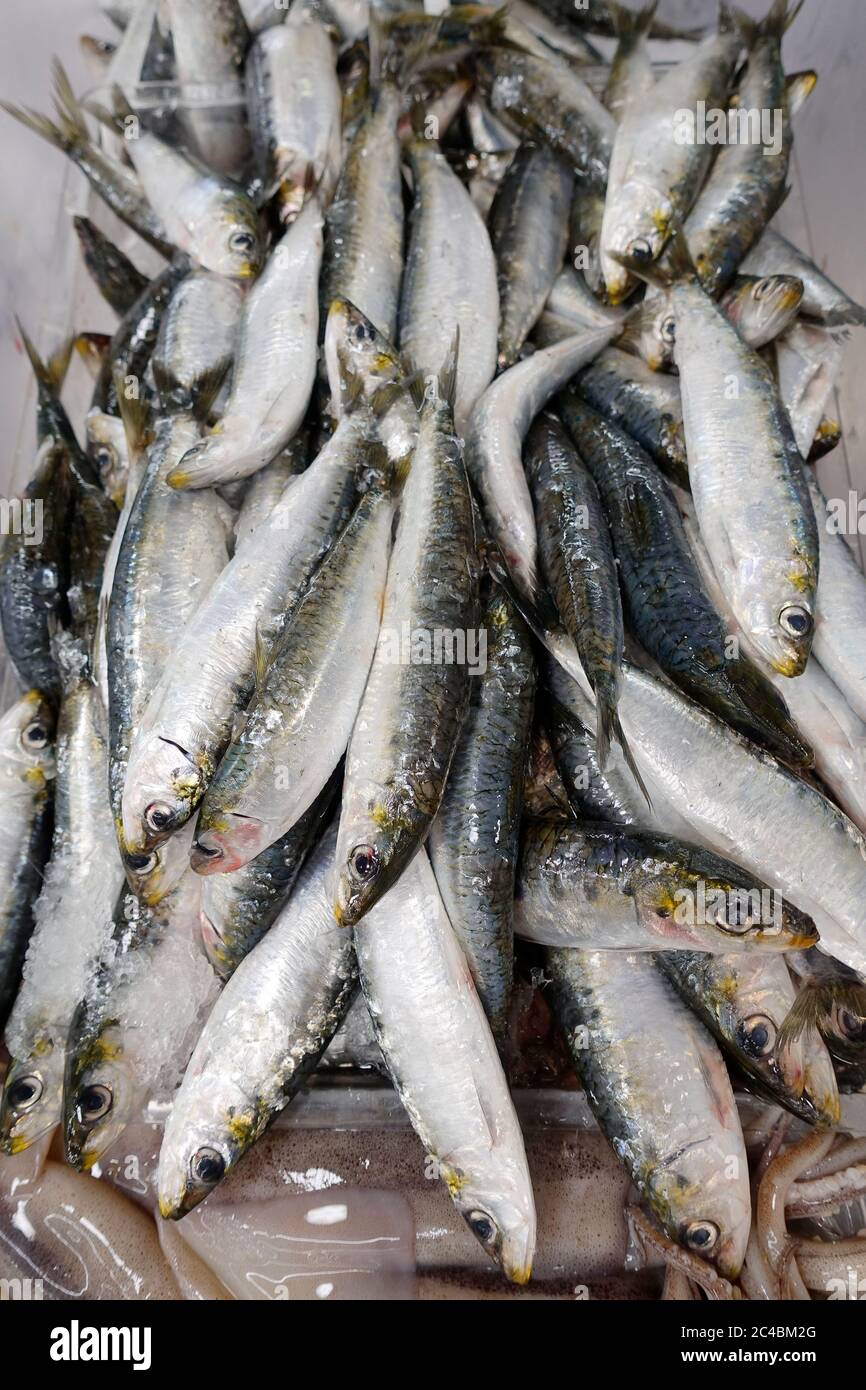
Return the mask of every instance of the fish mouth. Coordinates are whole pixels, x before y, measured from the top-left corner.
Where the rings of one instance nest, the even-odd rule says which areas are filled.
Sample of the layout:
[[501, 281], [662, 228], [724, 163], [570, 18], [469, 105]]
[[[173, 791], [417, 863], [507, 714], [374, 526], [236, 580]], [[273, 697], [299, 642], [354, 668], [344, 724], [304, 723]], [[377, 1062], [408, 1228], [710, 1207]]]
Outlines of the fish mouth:
[[222, 844], [218, 843], [213, 835], [207, 832], [195, 839], [190, 852], [190, 864], [194, 871], [202, 876], [227, 871], [231, 866], [226, 861], [227, 857], [225, 849]]

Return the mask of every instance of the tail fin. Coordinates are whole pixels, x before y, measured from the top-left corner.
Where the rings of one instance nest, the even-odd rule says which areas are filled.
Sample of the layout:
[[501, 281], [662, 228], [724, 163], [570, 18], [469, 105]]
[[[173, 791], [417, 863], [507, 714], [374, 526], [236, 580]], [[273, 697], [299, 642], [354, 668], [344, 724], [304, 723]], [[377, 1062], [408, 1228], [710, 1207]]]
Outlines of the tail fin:
[[58, 395], [65, 379], [76, 337], [72, 336], [62, 344], [49, 358], [47, 363], [43, 361], [20, 321], [16, 315], [15, 321], [18, 332], [35, 375], [40, 385], [53, 395]]
[[[866, 1020], [866, 985], [855, 979], [836, 978], [826, 981], [809, 981], [802, 985], [793, 1004], [778, 1033], [777, 1048], [791, 1047], [805, 1032], [818, 1033], [826, 1038], [829, 1033], [834, 1039], [838, 1036], [834, 1023], [835, 1017], [841, 1009], [857, 1018]], [[852, 1043], [862, 1056], [863, 1044]]]
[[[598, 716], [600, 732], [597, 736], [597, 755], [600, 769], [604, 770], [611, 739], [615, 737], [620, 746], [626, 764], [650, 810], [652, 810], [652, 799], [632, 754], [629, 743], [626, 738], [616, 709], [606, 706], [599, 702]], [[604, 742], [600, 741], [603, 736]]]
[[118, 406], [127, 440], [130, 462], [137, 461], [152, 441], [152, 422], [146, 401], [140, 397], [128, 397], [124, 388], [124, 378], [119, 372], [113, 377]]
[[622, 43], [626, 41], [633, 45], [650, 32], [658, 6], [659, 0], [652, 0], [641, 9], [636, 10], [615, 0], [608, 0], [608, 8], [616, 37]]

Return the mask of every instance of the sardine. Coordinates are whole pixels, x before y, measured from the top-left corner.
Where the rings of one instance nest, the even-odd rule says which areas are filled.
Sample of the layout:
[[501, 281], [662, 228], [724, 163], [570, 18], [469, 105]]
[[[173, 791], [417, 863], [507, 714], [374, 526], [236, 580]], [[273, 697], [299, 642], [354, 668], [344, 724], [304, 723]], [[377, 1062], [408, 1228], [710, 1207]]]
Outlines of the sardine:
[[525, 142], [518, 150], [500, 186], [489, 215], [489, 230], [497, 264], [500, 308], [499, 369], [513, 365], [541, 313], [562, 266], [568, 242], [573, 176], [567, 165], [547, 147]]
[[264, 30], [253, 42], [246, 65], [247, 104], [256, 167], [266, 198], [275, 197], [281, 220], [288, 223], [296, 216], [313, 188], [322, 207], [329, 206], [341, 168], [341, 93], [336, 70], [336, 48], [333, 36], [311, 3], [295, 3], [283, 24]]
[[70, 1028], [64, 1083], [64, 1132], [66, 1161], [76, 1168], [90, 1170], [130, 1124], [140, 1119], [148, 1100], [170, 1096], [179, 1081], [199, 1032], [218, 994], [218, 984], [199, 947], [199, 889], [197, 877], [190, 873], [156, 907], [147, 907], [125, 888], [115, 910], [113, 934], [85, 996], [80, 1002]]
[[171, 486], [182, 489], [208, 486], [249, 476], [271, 461], [292, 438], [303, 421], [315, 381], [318, 322], [317, 280], [322, 250], [322, 213], [316, 200], [312, 197], [271, 253], [265, 271], [245, 300], [239, 331], [230, 398], [220, 422], [211, 433], [182, 459], [168, 479]]
[[866, 310], [855, 302], [802, 252], [770, 225], [740, 265], [741, 273], [763, 277], [778, 274], [791, 275], [801, 280], [805, 288], [801, 309], [804, 315], [818, 320], [829, 327], [866, 324]]
[[[182, 124], [191, 139], [192, 148], [209, 168], [221, 174], [240, 176], [249, 152], [249, 140], [243, 108], [236, 99], [250, 35], [237, 0], [163, 0], [173, 43], [176, 80], [194, 95], [182, 105]], [[213, 93], [209, 100], [197, 100], [195, 92]]]
[[745, 1254], [751, 1222], [749, 1171], [738, 1113], [725, 1066], [715, 1042], [656, 969], [650, 957], [615, 951], [579, 951], [560, 949], [546, 952], [555, 1011], [598, 1123], [666, 1233], [684, 1247], [712, 1263], [727, 1278], [737, 1277]]
[[617, 331], [615, 327], [586, 330], [534, 354], [505, 371], [486, 391], [474, 408], [467, 432], [466, 461], [468, 472], [483, 504], [486, 521], [517, 582], [529, 595], [534, 593], [537, 581], [537, 548], [533, 507], [521, 459], [522, 442], [534, 416], [542, 409], [549, 397], [607, 344]]
[[[812, 753], [791, 718], [783, 698], [759, 668], [729, 640], [730, 635], [696, 566], [673, 494], [657, 468], [634, 441], [585, 405], [575, 393], [567, 392], [559, 399], [562, 416], [599, 490], [609, 523], [630, 629], [667, 675], [690, 697], [699, 701], [748, 737], [795, 766], [810, 765]], [[593, 676], [583, 661], [589, 680]]]
[[785, 961], [775, 956], [710, 955], [696, 952], [665, 951], [658, 954], [657, 963], [691, 1009], [697, 1014], [739, 1070], [745, 1074], [751, 1089], [811, 1123], [833, 1125], [839, 1122], [840, 1102], [832, 1063], [821, 1037], [803, 1035], [786, 1043], [780, 1031], [797, 997]]
[[363, 411], [347, 416], [329, 443], [305, 472], [288, 483], [284, 496], [257, 530], [257, 544], [243, 545], [221, 573], [182, 634], [152, 696], [132, 743], [122, 804], [123, 833], [128, 847], [134, 853], [148, 851], [186, 823], [196, 808], [231, 737], [235, 716], [244, 709], [254, 689], [257, 653], [267, 652], [287, 623], [312, 574], [342, 528], [356, 496], [356, 479], [369, 447], [371, 423]]
[[429, 844], [431, 862], [448, 916], [465, 955], [495, 1038], [504, 1037], [513, 977], [513, 902], [520, 822], [535, 682], [535, 666], [528, 631], [507, 598], [495, 587], [488, 597], [480, 624], [486, 635], [486, 669], [473, 679], [469, 708], [438, 815], [431, 828]]
[[334, 833], [329, 833], [299, 875], [298, 885], [273, 927], [235, 970], [206, 1022], [173, 1105], [161, 1147], [158, 1180], [160, 1213], [166, 1218], [179, 1219], [201, 1201], [227, 1175], [290, 1100], [317, 1063], [346, 1014], [356, 990], [358, 973], [352, 939], [334, 923], [326, 881], [333, 861]]
[[342, 781], [341, 767], [334, 774], [311, 806], [289, 831], [255, 858], [234, 872], [209, 875], [201, 881], [201, 938], [211, 966], [223, 978], [227, 978], [264, 935], [282, 910], [292, 891], [302, 864], [332, 818]]
[[354, 925], [400, 876], [425, 839], [440, 804], [468, 706], [470, 691], [470, 643], [476, 631], [478, 586], [473, 515], [461, 444], [454, 432], [453, 405], [457, 366], [456, 339], [439, 379], [429, 379], [421, 403], [418, 442], [401, 499], [399, 522], [389, 567], [378, 643], [348, 748], [342, 812], [337, 847], [335, 914], [344, 925]]
[[190, 859], [199, 874], [231, 873], [245, 865], [292, 828], [321, 792], [345, 752], [360, 705], [377, 641], [388, 566], [393, 501], [387, 478], [367, 489], [350, 521], [316, 573], [259, 679], [242, 728], [226, 751], [201, 805]]
[[496, 264], [488, 233], [474, 204], [436, 142], [421, 137], [411, 140], [408, 150], [413, 176], [414, 200], [400, 306], [400, 350], [412, 368], [426, 377], [437, 372], [447, 355], [457, 329], [460, 337], [454, 410], [457, 433], [463, 435], [470, 413], [495, 374], [499, 302], [496, 277]]
[[376, 904], [354, 933], [362, 986], [377, 1038], [391, 1077], [415, 1130], [475, 1238], [511, 1281], [522, 1285], [529, 1280], [535, 1242], [536, 1217], [531, 1185], [520, 1128], [489, 1026], [440, 896], [426, 852], [423, 848], [390, 892]]
[[597, 707], [596, 754], [603, 770], [612, 737], [621, 738], [617, 712], [624, 645], [624, 627], [616, 559], [601, 498], [593, 478], [559, 421], [547, 413], [537, 417], [527, 436], [525, 464], [534, 503], [541, 569], [563, 624], [576, 643], [581, 662], [593, 689]]
[[539, 944], [588, 950], [613, 949], [635, 952], [686, 948], [717, 953], [757, 950], [784, 951], [814, 946], [818, 935], [809, 917], [788, 902], [772, 902], [769, 888], [729, 861], [697, 845], [629, 826], [540, 820], [525, 824], [515, 899], [515, 932]]
[[3, 884], [3, 897], [0, 906], [0, 1028], [4, 1027], [18, 989], [24, 957], [34, 924], [34, 902], [40, 890], [51, 841], [55, 768], [54, 741], [55, 717], [50, 705], [38, 691], [31, 690], [17, 700], [0, 719], [0, 880]]

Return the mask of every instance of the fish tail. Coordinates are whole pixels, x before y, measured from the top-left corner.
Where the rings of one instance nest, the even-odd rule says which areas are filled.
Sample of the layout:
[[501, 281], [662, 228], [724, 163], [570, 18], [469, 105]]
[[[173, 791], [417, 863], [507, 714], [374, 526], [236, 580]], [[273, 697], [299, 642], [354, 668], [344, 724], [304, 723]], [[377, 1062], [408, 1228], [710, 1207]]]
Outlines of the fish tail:
[[79, 143], [77, 137], [73, 138], [72, 133], [54, 122], [48, 117], [28, 108], [23, 108], [0, 101], [0, 108], [26, 127], [66, 154], [70, 154]]
[[46, 362], [41, 358], [17, 315], [15, 321], [18, 332], [34, 373], [40, 385], [53, 395], [58, 394], [66, 375], [75, 339], [74, 335], [64, 342]]
[[115, 392], [131, 459], [138, 460], [152, 440], [152, 423], [149, 410], [145, 399], [141, 397], [129, 397], [124, 388], [124, 379], [118, 371], [114, 377]]
[[766, 37], [776, 37], [781, 38], [794, 22], [802, 9], [805, 0], [774, 0], [764, 19], [758, 25], [759, 35]]
[[52, 65], [54, 83], [53, 102], [62, 129], [68, 130], [71, 139], [85, 146], [91, 144], [90, 135], [82, 108], [75, 95], [67, 74], [59, 59], [55, 58]]
[[801, 985], [794, 1003], [779, 1030], [777, 1045], [779, 1049], [792, 1046], [802, 1035], [809, 1032], [819, 1035], [831, 1031], [834, 1014], [841, 1008], [859, 1018], [866, 1018], [866, 985], [859, 980], [837, 979], [827, 981], [810, 981]]
[[786, 761], [795, 766], [806, 769], [814, 764], [814, 752], [792, 718], [784, 697], [752, 662], [742, 656], [729, 663], [729, 671], [736, 696], [740, 702], [741, 712], [748, 712], [760, 737], [758, 741], [768, 744], [768, 736]]
[[182, 386], [175, 375], [162, 360], [152, 357], [151, 364], [156, 389], [163, 403], [173, 399], [184, 408], [188, 408], [197, 420], [206, 419], [227, 372], [228, 363], [221, 363], [203, 370], [190, 383]]
[[648, 34], [652, 26], [658, 6], [658, 0], [650, 0], [643, 8], [635, 10], [617, 0], [609, 0], [608, 8], [616, 37], [621, 41], [627, 39], [634, 42]]

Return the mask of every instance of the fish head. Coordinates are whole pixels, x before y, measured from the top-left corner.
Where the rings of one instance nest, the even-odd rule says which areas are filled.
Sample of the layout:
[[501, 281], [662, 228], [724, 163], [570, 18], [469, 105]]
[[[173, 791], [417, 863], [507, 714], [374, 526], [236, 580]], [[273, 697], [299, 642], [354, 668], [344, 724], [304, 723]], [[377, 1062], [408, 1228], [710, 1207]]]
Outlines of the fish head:
[[726, 313], [748, 343], [755, 348], [763, 346], [781, 334], [797, 315], [804, 293], [803, 281], [793, 276], [780, 274], [747, 280], [735, 289], [724, 303]]
[[377, 389], [397, 383], [406, 375], [401, 359], [392, 344], [355, 304], [345, 298], [334, 298], [329, 307], [324, 338], [324, 354], [333, 408], [338, 419], [342, 416], [347, 398], [351, 392], [353, 379], [361, 383], [365, 395], [369, 398]]
[[54, 736], [56, 720], [51, 704], [37, 691], [32, 689], [19, 698], [0, 720], [0, 784], [12, 789], [26, 789], [37, 796], [55, 776]]
[[128, 473], [129, 459], [125, 430], [122, 419], [94, 408], [88, 414], [85, 424], [87, 454], [97, 469], [103, 488], [118, 507], [122, 506]]
[[166, 841], [188, 821], [202, 796], [205, 782], [204, 774], [178, 745], [150, 732], [141, 737], [133, 747], [128, 767], [122, 802], [122, 833], [127, 852], [137, 856]]
[[341, 821], [336, 853], [337, 881], [334, 910], [335, 919], [342, 926], [354, 926], [396, 881], [425, 833], [429, 820], [418, 808], [414, 797], [409, 796], [397, 804], [397, 797], [374, 801], [358, 815], [344, 815]]
[[263, 851], [279, 837], [280, 830], [257, 818], [228, 812], [205, 816], [204, 811], [199, 820], [189, 858], [192, 868], [201, 875], [232, 872], [240, 868]]
[[28, 1056], [12, 1059], [7, 1072], [0, 1107], [0, 1150], [9, 1154], [22, 1152], [55, 1127], [61, 1119], [64, 1058], [64, 1047], [56, 1045], [50, 1032], [44, 1031], [37, 1034]]
[[676, 334], [676, 318], [666, 296], [658, 300], [654, 297], [642, 310], [640, 325], [640, 344], [641, 354], [653, 371], [667, 370], [673, 365]]
[[707, 1073], [716, 1069], [723, 1084], [717, 1093], [719, 1106], [705, 1136], [667, 1157], [661, 1156], [647, 1176], [646, 1187], [649, 1203], [666, 1232], [687, 1250], [714, 1266], [726, 1279], [737, 1279], [744, 1258], [753, 1219], [748, 1164], [740, 1124], [722, 1056], [715, 1048], [715, 1056], [705, 1055]]
[[524, 1170], [511, 1172], [511, 1166], [504, 1162], [497, 1176], [492, 1171], [482, 1190], [477, 1180], [467, 1182], [463, 1174], [442, 1165], [440, 1170], [456, 1206], [476, 1240], [509, 1281], [519, 1285], [526, 1284], [530, 1278], [536, 1238], [536, 1217], [531, 1185]]
[[233, 1102], [226, 1106], [226, 1092], [231, 1083], [224, 1077], [215, 1078], [215, 1091], [211, 1094], [205, 1078], [198, 1074], [195, 1100], [185, 1107], [182, 1090], [169, 1118], [160, 1152], [157, 1183], [160, 1214], [167, 1219], [178, 1220], [204, 1200], [229, 1172], [258, 1136], [265, 1123], [259, 1117], [255, 1103], [236, 1086], [230, 1087], [234, 1092]]
[[200, 260], [205, 267], [231, 279], [251, 282], [258, 274], [264, 261], [264, 236], [256, 211], [250, 200], [238, 191], [237, 195], [230, 193], [224, 198], [219, 214], [211, 220], [202, 238]]
[[605, 281], [610, 302], [617, 305], [627, 296], [633, 284], [632, 268], [639, 276], [641, 267], [651, 265], [661, 254], [672, 230], [674, 215], [673, 205], [666, 194], [637, 181], [627, 181], [619, 191], [615, 218], [612, 224], [604, 223], [602, 245]]
[[660, 949], [673, 949], [673, 942], [688, 944], [695, 949], [720, 954], [756, 950], [788, 951], [804, 949], [817, 943], [818, 933], [810, 917], [783, 898], [779, 892], [761, 884], [744, 884], [705, 870], [719, 867], [717, 861], [696, 865], [689, 873], [674, 865], [665, 870], [654, 869], [635, 893], [635, 904], [643, 925], [660, 938]]
[[69, 1057], [64, 1095], [63, 1125], [66, 1162], [78, 1170], [89, 1170], [121, 1135], [144, 1099], [141, 1088], [136, 1084], [134, 1075], [113, 1035], [115, 1030], [109, 1027], [83, 1051]]
[[163, 901], [176, 887], [189, 865], [189, 857], [194, 831], [194, 823], [191, 819], [166, 841], [136, 853], [123, 849], [122, 858], [128, 884], [138, 900], [151, 908]]
[[167, 474], [166, 480], [171, 487], [177, 490], [204, 487], [234, 478], [238, 461], [245, 456], [245, 448], [236, 434], [224, 433], [221, 426], [217, 425], [211, 433], [199, 440], [189, 448]]
[[815, 626], [814, 608], [815, 590], [810, 567], [805, 559], [794, 559], [783, 570], [771, 558], [764, 561], [752, 558], [737, 577], [741, 592], [740, 606], [745, 612], [745, 624], [750, 640], [772, 670], [783, 676], [793, 678], [803, 673], [809, 657]]

